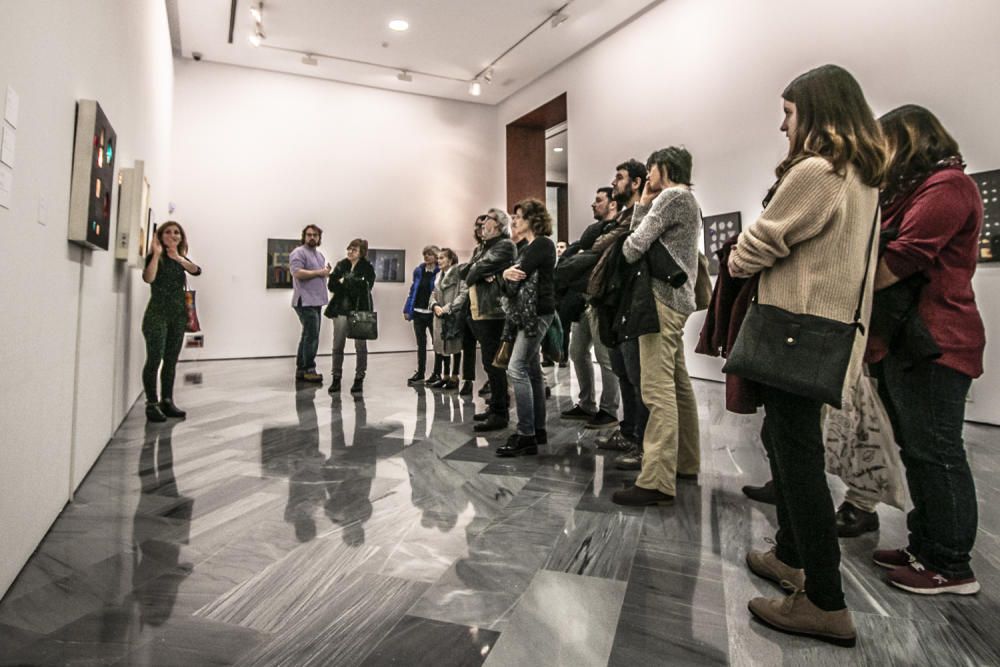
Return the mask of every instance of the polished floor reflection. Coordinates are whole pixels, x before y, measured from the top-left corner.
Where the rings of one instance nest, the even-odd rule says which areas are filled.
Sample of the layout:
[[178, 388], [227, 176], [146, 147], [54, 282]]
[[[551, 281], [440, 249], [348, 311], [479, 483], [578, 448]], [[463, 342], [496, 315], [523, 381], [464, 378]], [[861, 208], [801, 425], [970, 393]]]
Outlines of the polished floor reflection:
[[[698, 381], [704, 467], [698, 482], [681, 482], [674, 507], [635, 510], [613, 506], [610, 495], [633, 479], [593, 444], [597, 433], [553, 416], [571, 405], [576, 386], [566, 369], [551, 369], [549, 443], [536, 458], [496, 459], [492, 452], [506, 435], [472, 438], [472, 414], [482, 401], [405, 385], [413, 355], [373, 355], [364, 397], [329, 397], [324, 388], [296, 388], [290, 359], [183, 363], [178, 401], [190, 414], [186, 421], [149, 426], [136, 406], [0, 605], [0, 664], [55, 665], [574, 665], [1000, 665], [1000, 428], [967, 425], [966, 436], [980, 497], [980, 529], [973, 564], [984, 591], [972, 598], [922, 598], [889, 588], [869, 558], [872, 548], [901, 545], [905, 532], [902, 512], [883, 509], [881, 533], [843, 542], [846, 593], [860, 632], [857, 649], [842, 649], [778, 634], [750, 620], [745, 605], [752, 596], [776, 592], [744, 569], [743, 555], [775, 531], [773, 509], [744, 500], [739, 486], [767, 479], [757, 418], [725, 413], [722, 385]], [[830, 482], [838, 499], [843, 485]]]

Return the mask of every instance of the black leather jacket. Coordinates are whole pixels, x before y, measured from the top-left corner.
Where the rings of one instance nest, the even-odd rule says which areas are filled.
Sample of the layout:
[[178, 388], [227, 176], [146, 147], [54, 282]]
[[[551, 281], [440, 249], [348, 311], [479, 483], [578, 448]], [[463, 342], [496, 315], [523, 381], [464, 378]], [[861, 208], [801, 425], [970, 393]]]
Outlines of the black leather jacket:
[[[514, 263], [517, 248], [509, 238], [497, 237], [484, 242], [482, 252], [470, 263], [466, 282], [474, 296], [470, 295], [470, 302], [474, 301], [478, 309], [478, 316], [473, 312], [474, 319], [504, 319], [505, 315], [501, 303], [501, 287], [502, 279], [500, 274]], [[488, 283], [486, 279], [492, 276], [496, 279]]]

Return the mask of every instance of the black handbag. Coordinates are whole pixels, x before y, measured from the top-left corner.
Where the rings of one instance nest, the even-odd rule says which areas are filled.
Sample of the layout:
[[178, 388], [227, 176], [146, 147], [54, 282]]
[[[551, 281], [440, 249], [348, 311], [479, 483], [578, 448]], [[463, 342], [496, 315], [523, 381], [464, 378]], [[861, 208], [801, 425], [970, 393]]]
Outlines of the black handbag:
[[373, 309], [370, 291], [368, 295], [369, 305], [369, 310], [356, 310], [350, 311], [347, 315], [347, 322], [346, 337], [351, 339], [374, 340], [378, 338], [378, 327], [377, 314]]
[[659, 239], [655, 239], [645, 254], [649, 264], [650, 276], [665, 282], [675, 289], [684, 285], [688, 278], [686, 272], [679, 266], [670, 253]]
[[778, 307], [758, 303], [756, 289], [732, 349], [722, 370], [746, 379], [796, 395], [820, 401], [840, 410], [843, 389], [856, 335], [865, 329], [860, 319], [878, 213], [877, 208], [868, 245], [864, 274], [853, 322], [847, 323], [819, 316], [793, 313]]

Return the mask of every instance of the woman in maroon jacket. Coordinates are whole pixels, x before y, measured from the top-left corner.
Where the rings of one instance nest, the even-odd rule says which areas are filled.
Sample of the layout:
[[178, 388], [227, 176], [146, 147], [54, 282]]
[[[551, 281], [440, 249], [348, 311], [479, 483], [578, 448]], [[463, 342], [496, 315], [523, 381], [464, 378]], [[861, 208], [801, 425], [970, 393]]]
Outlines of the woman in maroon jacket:
[[872, 340], [868, 356], [890, 418], [899, 444], [914, 508], [908, 515], [909, 542], [906, 548], [875, 551], [874, 562], [889, 569], [889, 583], [918, 594], [974, 594], [980, 589], [969, 564], [977, 529], [977, 504], [975, 488], [962, 439], [966, 396], [973, 378], [982, 375], [985, 335], [971, 283], [976, 266], [979, 234], [983, 221], [983, 205], [976, 184], [966, 175], [957, 143], [929, 110], [909, 104], [889, 112], [880, 119], [890, 153], [889, 177], [881, 196], [884, 229], [890, 237], [879, 264], [875, 286], [878, 291], [921, 273], [926, 280], [917, 298], [917, 314], [942, 354], [916, 362], [895, 345]]

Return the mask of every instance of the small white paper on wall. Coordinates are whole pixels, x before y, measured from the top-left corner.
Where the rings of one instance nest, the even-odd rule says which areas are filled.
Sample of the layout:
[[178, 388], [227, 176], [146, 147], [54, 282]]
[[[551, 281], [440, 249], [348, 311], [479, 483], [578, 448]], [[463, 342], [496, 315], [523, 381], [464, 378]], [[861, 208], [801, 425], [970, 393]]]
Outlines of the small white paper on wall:
[[11, 197], [13, 177], [13, 171], [7, 166], [0, 164], [0, 207], [10, 209], [11, 205]]
[[2, 140], [0, 140], [0, 161], [12, 168], [15, 166], [16, 144], [16, 133], [15, 129], [4, 122], [2, 130]]

